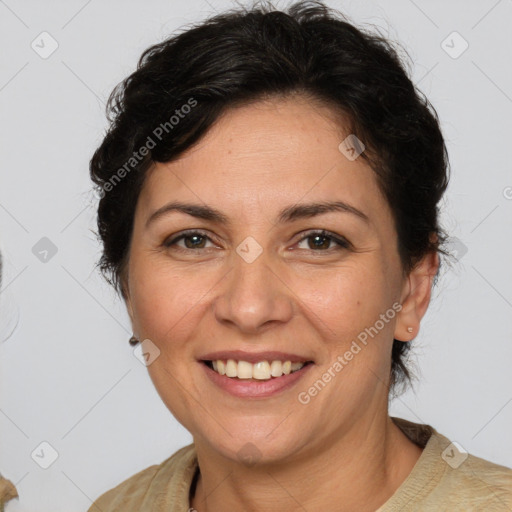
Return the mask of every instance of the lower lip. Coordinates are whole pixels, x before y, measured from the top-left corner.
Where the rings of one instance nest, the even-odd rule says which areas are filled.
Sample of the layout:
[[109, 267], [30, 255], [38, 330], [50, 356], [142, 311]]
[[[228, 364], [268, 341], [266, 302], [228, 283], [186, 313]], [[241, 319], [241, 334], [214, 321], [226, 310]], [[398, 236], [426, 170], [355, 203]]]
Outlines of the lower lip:
[[245, 379], [231, 378], [220, 374], [208, 367], [205, 363], [201, 363], [209, 379], [220, 388], [234, 396], [244, 398], [267, 398], [289, 389], [305, 375], [313, 365], [311, 362], [300, 369], [290, 374], [279, 377], [273, 377], [267, 380]]

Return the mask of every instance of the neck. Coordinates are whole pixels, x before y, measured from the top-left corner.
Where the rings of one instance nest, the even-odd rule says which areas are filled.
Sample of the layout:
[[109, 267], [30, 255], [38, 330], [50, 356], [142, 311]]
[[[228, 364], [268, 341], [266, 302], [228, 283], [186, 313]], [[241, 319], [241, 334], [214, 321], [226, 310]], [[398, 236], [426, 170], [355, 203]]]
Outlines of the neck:
[[326, 439], [321, 448], [317, 448], [302, 459], [289, 463], [248, 466], [210, 454], [207, 448], [196, 442], [199, 466], [201, 471], [191, 505], [197, 512], [221, 512], [227, 510], [235, 510], [275, 512], [292, 509], [315, 510], [336, 510], [342, 512], [373, 512], [389, 499], [409, 474], [423, 450], [408, 439], [392, 421], [387, 412], [383, 415], [367, 419], [363, 425], [359, 422], [339, 439]]

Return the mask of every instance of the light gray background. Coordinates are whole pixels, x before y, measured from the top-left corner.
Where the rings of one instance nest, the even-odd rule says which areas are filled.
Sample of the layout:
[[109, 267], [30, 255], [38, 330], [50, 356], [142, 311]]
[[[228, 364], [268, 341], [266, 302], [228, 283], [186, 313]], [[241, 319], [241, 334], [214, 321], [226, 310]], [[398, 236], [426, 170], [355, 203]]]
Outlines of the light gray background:
[[[0, 370], [0, 472], [15, 483], [22, 499], [7, 506], [8, 511], [54, 512], [87, 509], [95, 497], [136, 472], [161, 461], [192, 440], [190, 435], [174, 420], [157, 395], [143, 365], [135, 358], [127, 341], [132, 331], [123, 305], [93, 268], [101, 250], [94, 235], [96, 201], [88, 179], [88, 162], [106, 127], [103, 103], [114, 86], [133, 70], [142, 51], [179, 27], [234, 5], [227, 0], [55, 1], [0, 0], [0, 99], [1, 127], [0, 247], [4, 256], [4, 276], [0, 298], [1, 317]], [[444, 273], [414, 346], [420, 380], [414, 389], [393, 402], [391, 414], [430, 424], [473, 454], [512, 467], [512, 389], [510, 371], [512, 356], [512, 177], [510, 157], [512, 126], [512, 72], [510, 64], [512, 44], [512, 1], [351, 1], [333, 0], [327, 3], [349, 15], [355, 22], [379, 24], [386, 35], [405, 44], [413, 61], [412, 76], [439, 112], [451, 159], [452, 177], [443, 212], [443, 226], [458, 239], [453, 246], [460, 256], [457, 265]], [[48, 59], [42, 59], [30, 46], [43, 30], [49, 32], [60, 46]], [[441, 44], [455, 30], [470, 44], [467, 50], [456, 59], [446, 53]], [[55, 244], [58, 253], [42, 263], [31, 249], [45, 236]], [[58, 459], [44, 470], [30, 457], [44, 463], [52, 453], [40, 442], [47, 441], [58, 453]], [[462, 48], [457, 35], [446, 41], [452, 54]]]

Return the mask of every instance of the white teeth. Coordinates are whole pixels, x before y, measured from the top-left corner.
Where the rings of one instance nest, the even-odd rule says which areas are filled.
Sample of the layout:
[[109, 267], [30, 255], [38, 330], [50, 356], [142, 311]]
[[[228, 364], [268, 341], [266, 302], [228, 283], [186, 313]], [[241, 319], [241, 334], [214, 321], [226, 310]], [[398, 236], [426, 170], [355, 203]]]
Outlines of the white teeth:
[[240, 361], [238, 362], [237, 373], [237, 377], [241, 379], [248, 379], [252, 378], [252, 364], [248, 362], [244, 361]]
[[262, 361], [252, 365], [252, 378], [260, 380], [267, 380], [271, 378], [270, 365], [267, 361]]
[[279, 377], [283, 374], [282, 369], [282, 365], [281, 361], [272, 361], [270, 368], [271, 375], [274, 377]]
[[234, 360], [230, 359], [228, 359], [226, 365], [226, 376], [231, 377], [237, 377], [237, 369], [238, 365], [237, 364]]
[[243, 379], [270, 380], [273, 377], [280, 377], [291, 373], [301, 369], [306, 364], [301, 362], [282, 361], [276, 360], [269, 363], [268, 361], [261, 361], [255, 364], [245, 361], [237, 361], [229, 358], [226, 362], [222, 360], [211, 361], [214, 370], [221, 375], [226, 375], [227, 377]]
[[303, 363], [295, 362], [293, 363], [291, 363], [291, 372], [293, 372], [299, 369], [304, 365]]

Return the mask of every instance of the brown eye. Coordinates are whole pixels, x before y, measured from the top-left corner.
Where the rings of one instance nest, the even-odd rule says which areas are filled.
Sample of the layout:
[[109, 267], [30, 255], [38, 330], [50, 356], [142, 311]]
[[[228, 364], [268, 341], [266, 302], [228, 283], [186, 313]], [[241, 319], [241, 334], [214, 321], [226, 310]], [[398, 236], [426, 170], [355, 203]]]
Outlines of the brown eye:
[[338, 246], [333, 249], [345, 249], [349, 248], [349, 243], [345, 240], [326, 231], [322, 230], [322, 231], [309, 232], [308, 234], [299, 241], [299, 244], [307, 240], [308, 244], [307, 250], [317, 251], [324, 252], [332, 249], [331, 244], [333, 243]]
[[[191, 231], [182, 233], [178, 236], [170, 240], [165, 241], [163, 245], [168, 248], [174, 245], [181, 249], [188, 250], [201, 249], [208, 248], [204, 246], [206, 242], [211, 240], [207, 235], [201, 232], [197, 231]], [[176, 245], [183, 240], [184, 242], [184, 246]]]

